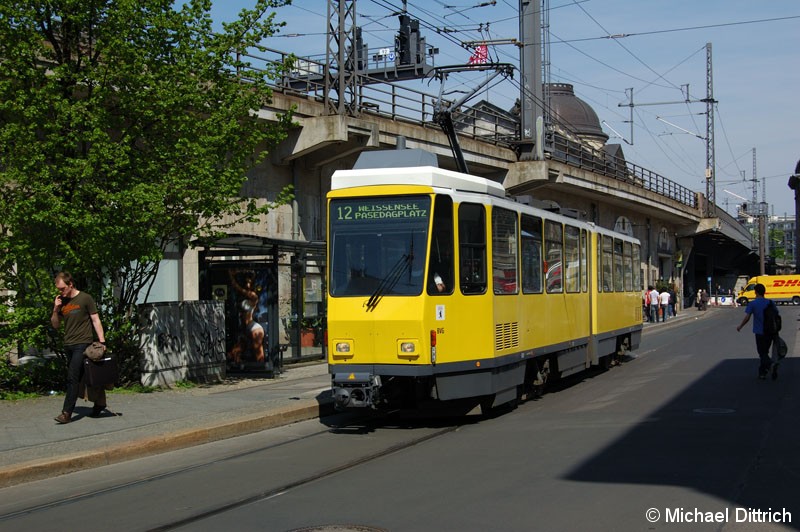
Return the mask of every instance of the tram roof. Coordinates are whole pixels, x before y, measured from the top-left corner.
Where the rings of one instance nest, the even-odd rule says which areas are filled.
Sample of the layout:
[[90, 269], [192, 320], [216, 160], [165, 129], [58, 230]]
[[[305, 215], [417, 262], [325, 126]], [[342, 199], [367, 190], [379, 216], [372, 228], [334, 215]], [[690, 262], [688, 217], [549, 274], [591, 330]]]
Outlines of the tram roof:
[[501, 184], [484, 178], [429, 166], [418, 166], [416, 167], [386, 168], [369, 168], [349, 170], [338, 170], [332, 175], [331, 189], [336, 190], [363, 186], [388, 185], [420, 185], [443, 189], [480, 193], [502, 198], [506, 196], [505, 189]]

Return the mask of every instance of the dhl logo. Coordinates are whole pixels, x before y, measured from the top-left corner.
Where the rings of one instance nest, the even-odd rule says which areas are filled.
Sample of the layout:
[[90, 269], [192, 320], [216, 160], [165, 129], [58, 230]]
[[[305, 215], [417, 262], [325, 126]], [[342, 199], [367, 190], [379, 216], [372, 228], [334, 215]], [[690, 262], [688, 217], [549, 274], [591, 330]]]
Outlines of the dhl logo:
[[773, 283], [773, 287], [777, 288], [782, 287], [789, 287], [796, 286], [800, 285], [800, 279], [791, 279], [787, 280], [775, 280]]

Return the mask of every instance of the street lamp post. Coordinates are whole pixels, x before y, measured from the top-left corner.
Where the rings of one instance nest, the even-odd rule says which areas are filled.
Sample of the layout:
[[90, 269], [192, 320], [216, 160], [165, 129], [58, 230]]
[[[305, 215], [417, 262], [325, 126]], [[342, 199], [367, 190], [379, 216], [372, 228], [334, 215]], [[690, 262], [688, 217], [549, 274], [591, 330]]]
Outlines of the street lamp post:
[[800, 250], [800, 161], [798, 161], [793, 175], [789, 178], [788, 187], [795, 191], [795, 236], [794, 249], [795, 273], [800, 274], [800, 260], [798, 260], [798, 250]]

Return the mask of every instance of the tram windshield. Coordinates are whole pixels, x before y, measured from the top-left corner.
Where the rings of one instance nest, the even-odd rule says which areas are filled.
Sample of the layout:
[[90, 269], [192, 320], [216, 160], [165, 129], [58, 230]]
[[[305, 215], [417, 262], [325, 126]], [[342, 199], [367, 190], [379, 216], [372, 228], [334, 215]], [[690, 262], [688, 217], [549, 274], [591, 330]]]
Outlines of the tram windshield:
[[431, 199], [427, 196], [393, 196], [387, 197], [352, 198], [333, 199], [329, 206], [330, 292], [332, 296], [421, 295], [423, 289], [426, 251], [431, 207]]

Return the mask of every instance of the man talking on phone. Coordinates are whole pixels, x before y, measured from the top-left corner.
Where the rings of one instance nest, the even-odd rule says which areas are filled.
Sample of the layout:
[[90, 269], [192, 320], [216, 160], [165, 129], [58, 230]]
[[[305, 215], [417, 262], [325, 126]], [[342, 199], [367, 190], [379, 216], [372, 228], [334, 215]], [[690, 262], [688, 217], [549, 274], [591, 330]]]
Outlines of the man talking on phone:
[[[57, 330], [64, 323], [64, 347], [68, 362], [68, 383], [61, 414], [54, 419], [60, 424], [66, 424], [70, 422], [77, 401], [83, 370], [84, 351], [93, 341], [93, 328], [98, 340], [105, 347], [105, 337], [95, 301], [89, 294], [76, 289], [71, 274], [64, 271], [55, 276], [55, 286], [59, 293], [54, 302], [54, 306], [51, 316], [51, 323]], [[90, 399], [94, 402], [91, 417], [98, 417], [106, 407], [105, 389], [93, 387]]]

